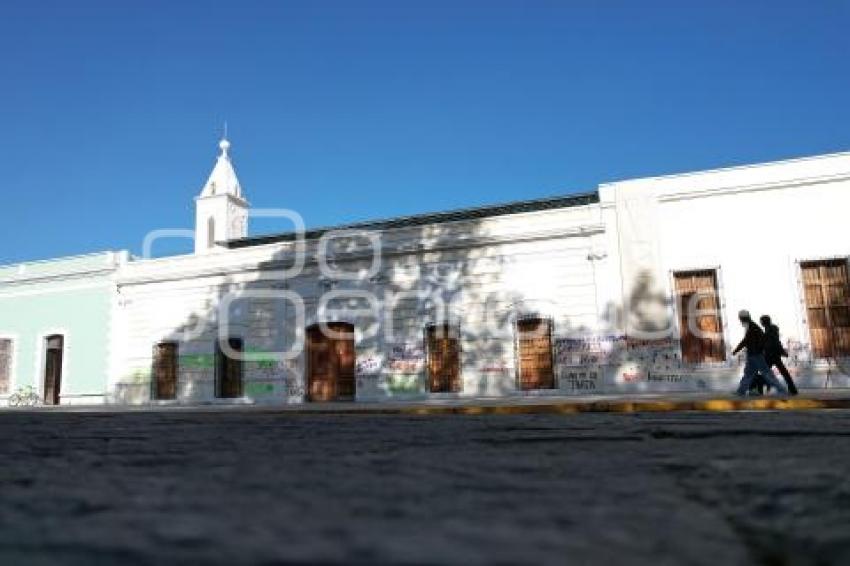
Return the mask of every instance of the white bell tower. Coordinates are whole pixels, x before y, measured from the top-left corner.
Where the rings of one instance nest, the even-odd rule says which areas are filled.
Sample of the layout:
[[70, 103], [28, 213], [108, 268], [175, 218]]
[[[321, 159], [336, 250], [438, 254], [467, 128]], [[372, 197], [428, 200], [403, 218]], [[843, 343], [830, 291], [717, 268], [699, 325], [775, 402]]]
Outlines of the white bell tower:
[[211, 253], [218, 249], [216, 243], [247, 236], [248, 202], [242, 197], [242, 191], [229, 155], [230, 142], [224, 137], [219, 144], [221, 152], [213, 169], [200, 194], [196, 199], [195, 254]]

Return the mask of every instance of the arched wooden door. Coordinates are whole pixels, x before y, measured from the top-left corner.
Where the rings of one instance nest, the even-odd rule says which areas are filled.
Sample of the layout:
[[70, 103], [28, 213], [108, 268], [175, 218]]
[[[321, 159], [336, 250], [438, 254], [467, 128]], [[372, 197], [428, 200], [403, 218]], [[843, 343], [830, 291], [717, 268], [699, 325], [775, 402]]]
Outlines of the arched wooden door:
[[448, 324], [430, 325], [426, 330], [427, 362], [429, 381], [430, 392], [461, 392], [460, 349], [459, 332], [457, 328]]
[[64, 337], [61, 335], [54, 335], [45, 338], [45, 357], [44, 378], [43, 401], [45, 405], [59, 405], [60, 399], [64, 346]]
[[322, 325], [314, 325], [308, 328], [306, 344], [307, 348], [308, 399], [314, 402], [348, 400], [353, 400], [356, 394], [354, 328], [352, 324], [341, 322], [331, 322], [323, 326], [330, 330], [327, 336]]

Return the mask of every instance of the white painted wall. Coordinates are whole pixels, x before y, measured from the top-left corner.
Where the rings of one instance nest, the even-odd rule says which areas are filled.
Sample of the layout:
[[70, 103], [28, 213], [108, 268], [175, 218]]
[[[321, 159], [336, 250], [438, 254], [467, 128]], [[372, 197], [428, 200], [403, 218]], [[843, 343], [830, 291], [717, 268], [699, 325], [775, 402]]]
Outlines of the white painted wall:
[[[113, 398], [120, 402], [148, 402], [152, 348], [157, 341], [178, 339], [181, 349], [179, 402], [214, 402], [212, 356], [219, 301], [229, 293], [293, 291], [305, 300], [306, 322], [296, 326], [293, 307], [260, 295], [241, 302], [232, 317], [235, 332], [244, 337], [248, 351], [287, 350], [295, 343], [304, 326], [323, 319], [317, 311], [321, 296], [330, 289], [373, 293], [379, 298], [379, 314], [354, 314], [326, 317], [352, 321], [357, 327], [357, 356], [365, 370], [358, 377], [358, 400], [423, 397], [424, 371], [403, 375], [389, 364], [394, 346], [422, 347], [424, 327], [436, 318], [431, 305], [404, 300], [391, 318], [395, 337], [385, 338], [387, 293], [403, 291], [431, 291], [451, 303], [450, 317], [462, 327], [463, 396], [517, 394], [513, 333], [497, 334], [487, 326], [488, 317], [506, 321], [533, 312], [553, 319], [558, 339], [607, 340], [614, 353], [562, 356], [559, 368], [562, 392], [731, 390], [740, 375], [739, 361], [730, 357], [723, 365], [683, 367], [676, 349], [630, 344], [623, 336], [635, 334], [635, 311], [660, 324], [676, 320], [671, 302], [673, 271], [712, 267], [719, 270], [724, 324], [729, 350], [742, 336], [735, 315], [740, 308], [773, 315], [785, 338], [808, 343], [796, 261], [850, 255], [850, 246], [841, 234], [850, 204], [850, 154], [837, 154], [784, 162], [618, 182], [600, 186], [600, 204], [383, 231], [380, 270], [370, 274], [370, 247], [356, 242], [334, 256], [336, 268], [361, 274], [353, 281], [321, 276], [317, 263], [318, 241], [307, 242], [307, 262], [301, 275], [284, 280], [278, 271], [292, 263], [294, 243], [280, 243], [202, 254], [132, 262], [119, 270], [115, 325], [124, 347], [115, 347]], [[246, 401], [278, 403], [303, 401], [304, 357], [269, 366], [250, 362], [246, 368]], [[799, 370], [806, 386], [822, 386], [825, 368], [816, 365]], [[647, 288], [660, 302], [635, 304], [632, 290], [648, 274]], [[850, 385], [839, 376], [832, 384]]]
[[[731, 350], [743, 336], [737, 318], [738, 309], [749, 309], [754, 317], [769, 313], [785, 338], [808, 344], [809, 340], [799, 279], [798, 261], [850, 256], [850, 243], [843, 235], [850, 203], [850, 152], [774, 163], [613, 183], [600, 189], [603, 201], [614, 202], [616, 194], [650, 194], [657, 203], [652, 222], [657, 238], [658, 263], [655, 273], [659, 287], [672, 298], [672, 272], [718, 267], [727, 347]], [[815, 363], [816, 368], [800, 368], [804, 384], [821, 387], [826, 381]], [[716, 385], [723, 388], [734, 386], [740, 370], [738, 361], [730, 359], [730, 369]], [[635, 281], [624, 278], [624, 295]], [[837, 383], [846, 383], [846, 378], [839, 377]]]
[[[498, 394], [515, 389], [515, 369], [512, 334], [496, 336], [486, 330], [485, 312], [501, 320], [531, 311], [554, 318], [557, 332], [598, 330], [599, 304], [595, 282], [598, 261], [587, 259], [603, 229], [598, 206], [580, 207], [387, 231], [381, 234], [382, 250], [380, 277], [336, 282], [320, 276], [315, 256], [317, 242], [308, 242], [308, 261], [302, 275], [286, 281], [286, 287], [306, 300], [306, 325], [323, 319], [316, 311], [321, 295], [329, 289], [372, 292], [378, 297], [382, 315], [386, 316], [386, 292], [435, 291], [451, 306], [451, 316], [462, 325], [464, 395]], [[213, 368], [201, 360], [212, 354], [218, 324], [216, 311], [222, 296], [230, 292], [280, 289], [285, 283], [272, 268], [291, 257], [292, 244], [273, 244], [208, 254], [132, 262], [121, 273], [118, 321], [125, 326], [126, 338], [114, 387], [116, 401], [139, 402], [149, 399], [152, 347], [161, 340], [179, 339], [183, 356], [179, 397], [184, 402], [213, 401]], [[421, 303], [405, 310], [403, 303], [392, 318], [395, 334], [390, 341], [384, 336], [385, 325], [373, 315], [356, 316], [358, 359], [372, 358], [383, 364], [393, 344], [422, 344], [424, 326], [435, 319], [434, 310]], [[288, 349], [296, 339], [291, 307], [263, 297], [248, 300], [233, 319], [249, 350]], [[272, 370], [249, 363], [246, 367], [246, 396], [255, 401], [302, 401], [304, 360], [301, 356]], [[424, 374], [401, 376], [389, 369], [360, 376], [358, 397], [375, 399], [415, 394], [404, 390], [412, 384], [425, 384]], [[357, 248], [336, 256], [338, 269], [366, 274], [372, 260]], [[191, 338], [184, 331], [196, 325], [196, 319], [205, 322]]]

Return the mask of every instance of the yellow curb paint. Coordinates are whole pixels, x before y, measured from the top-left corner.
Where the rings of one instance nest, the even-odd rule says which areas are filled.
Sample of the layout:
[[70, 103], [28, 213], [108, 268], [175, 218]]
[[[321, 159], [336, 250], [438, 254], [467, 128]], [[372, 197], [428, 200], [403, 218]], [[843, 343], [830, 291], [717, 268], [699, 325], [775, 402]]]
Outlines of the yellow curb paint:
[[701, 411], [734, 411], [737, 407], [734, 401], [728, 401], [724, 399], [711, 399], [713, 400], [695, 403], [696, 410]]
[[789, 408], [800, 409], [809, 409], [826, 408], [829, 406], [825, 402], [816, 400], [804, 399], [796, 399], [787, 402]]
[[814, 399], [789, 398], [727, 399], [714, 399], [671, 401], [652, 400], [616, 401], [562, 401], [550, 403], [510, 405], [428, 406], [359, 408], [355, 407], [324, 410], [294, 410], [289, 414], [308, 414], [312, 415], [331, 414], [398, 415], [467, 415], [471, 416], [488, 415], [549, 414], [573, 414], [593, 412], [622, 413], [655, 412], [681, 412], [685, 411], [714, 412], [784, 410], [850, 409], [850, 398]]

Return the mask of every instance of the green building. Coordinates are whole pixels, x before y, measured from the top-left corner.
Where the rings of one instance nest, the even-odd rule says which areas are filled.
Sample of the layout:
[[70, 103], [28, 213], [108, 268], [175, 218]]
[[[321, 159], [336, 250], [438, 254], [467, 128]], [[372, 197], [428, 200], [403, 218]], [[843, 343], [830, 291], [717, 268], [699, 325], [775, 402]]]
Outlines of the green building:
[[116, 296], [114, 278], [117, 268], [128, 260], [127, 252], [105, 252], [94, 254], [0, 266], [0, 405], [6, 404], [13, 393], [32, 387], [43, 404], [88, 404], [105, 402], [109, 384], [112, 316]]

